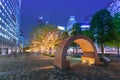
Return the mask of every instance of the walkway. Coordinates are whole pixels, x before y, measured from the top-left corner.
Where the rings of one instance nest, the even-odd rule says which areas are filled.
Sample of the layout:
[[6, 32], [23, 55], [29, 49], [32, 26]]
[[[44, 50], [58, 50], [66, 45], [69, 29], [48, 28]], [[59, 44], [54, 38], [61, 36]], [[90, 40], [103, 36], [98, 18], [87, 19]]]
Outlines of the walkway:
[[82, 64], [79, 62], [77, 62], [77, 64], [72, 65], [70, 70], [60, 70], [57, 68], [55, 68], [53, 63], [54, 59], [55, 58], [44, 57], [39, 55], [35, 56], [31, 55], [33, 56], [25, 57], [17, 56], [16, 58], [14, 57], [8, 57], [0, 58], [0, 80], [120, 80], [120, 63], [119, 61], [115, 62], [117, 61], [111, 63], [110, 66], [106, 67], [100, 66], [96, 66], [92, 65], [90, 66], [83, 64]]

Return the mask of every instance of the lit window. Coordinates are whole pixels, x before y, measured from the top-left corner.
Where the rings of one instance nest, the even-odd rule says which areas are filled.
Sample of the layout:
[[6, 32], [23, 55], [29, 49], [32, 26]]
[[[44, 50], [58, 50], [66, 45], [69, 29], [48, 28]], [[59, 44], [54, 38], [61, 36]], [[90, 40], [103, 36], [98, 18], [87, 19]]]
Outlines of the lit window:
[[0, 5], [2, 5], [1, 1], [0, 0]]
[[3, 0], [2, 0], [3, 2], [5, 1]]
[[2, 8], [5, 9], [3, 5], [2, 4]]

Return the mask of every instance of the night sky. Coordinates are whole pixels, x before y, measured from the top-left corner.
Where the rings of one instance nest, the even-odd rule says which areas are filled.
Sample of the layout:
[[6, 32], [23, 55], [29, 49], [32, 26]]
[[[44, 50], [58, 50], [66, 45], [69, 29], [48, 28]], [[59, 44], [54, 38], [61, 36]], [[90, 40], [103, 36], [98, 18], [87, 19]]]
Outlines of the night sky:
[[23, 32], [26, 39], [29, 39], [29, 33], [31, 32], [32, 28], [34, 28], [38, 23], [38, 17], [43, 16], [44, 20], [47, 21], [52, 24], [57, 25], [66, 26], [68, 20], [71, 15], [74, 15], [78, 23], [79, 22], [84, 22], [85, 20], [85, 16], [92, 15], [97, 11], [103, 8], [106, 8], [107, 7], [109, 3], [111, 3], [112, 0], [22, 0], [21, 11], [21, 27]]

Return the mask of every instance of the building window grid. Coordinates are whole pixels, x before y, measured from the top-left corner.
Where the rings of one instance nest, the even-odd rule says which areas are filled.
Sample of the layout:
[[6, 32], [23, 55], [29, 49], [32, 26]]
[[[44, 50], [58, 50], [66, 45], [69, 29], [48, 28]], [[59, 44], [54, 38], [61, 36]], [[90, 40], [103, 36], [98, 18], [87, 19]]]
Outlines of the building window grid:
[[[10, 15], [9, 18], [12, 24], [13, 25], [15, 26], [16, 23], [14, 23], [14, 21], [11, 19]], [[7, 12], [7, 15], [10, 14], [10, 9], [9, 9], [9, 13]], [[14, 31], [13, 32], [18, 29], [17, 28], [15, 29], [13, 27]], [[2, 5], [2, 8], [5, 9], [5, 7]], [[6, 16], [4, 16], [5, 15], [4, 12], [3, 15], [4, 17]], [[7, 10], [4, 10], [5, 12], [6, 13]], [[4, 23], [4, 20], [1, 21]], [[7, 7], [8, 10], [8, 8], [5, 3], [5, 5]], [[13, 37], [16, 38], [15, 36]], [[7, 37], [5, 35], [4, 36]], [[3, 0], [4, 3], [4, 0]], [[8, 3], [8, 0], [7, 3]], [[7, 20], [9, 20], [7, 19]], [[5, 23], [6, 24], [6, 23]], [[5, 30], [6, 31], [6, 30]], [[10, 33], [11, 34], [11, 33]], [[14, 35], [15, 35], [15, 34]], [[13, 36], [13, 35], [12, 35]]]

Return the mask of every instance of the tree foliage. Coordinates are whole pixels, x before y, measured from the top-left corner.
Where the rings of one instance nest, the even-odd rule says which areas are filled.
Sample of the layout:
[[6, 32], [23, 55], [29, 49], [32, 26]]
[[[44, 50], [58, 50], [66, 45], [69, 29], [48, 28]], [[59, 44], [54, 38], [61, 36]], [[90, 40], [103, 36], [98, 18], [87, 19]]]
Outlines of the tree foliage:
[[112, 20], [112, 16], [111, 16], [109, 11], [105, 9], [103, 9], [99, 11], [94, 14], [90, 23], [91, 38], [95, 41], [101, 46], [101, 50], [104, 55], [104, 44], [107, 42], [111, 42], [114, 38], [115, 40], [115, 32], [114, 25]]
[[[73, 24], [71, 31], [72, 29], [71, 33], [71, 36], [74, 36], [82, 33], [80, 26], [80, 24], [79, 23], [74, 23], [76, 24]], [[71, 46], [74, 48], [76, 48], [72, 50], [74, 50], [75, 51], [76, 49], [76, 53], [77, 53], [77, 47], [78, 47], [77, 43], [73, 42], [72, 42]], [[74, 51], [74, 53], [75, 53], [75, 52]]]
[[117, 47], [118, 51], [118, 57], [119, 55], [120, 42], [120, 12], [118, 13], [116, 13], [113, 18], [113, 20], [115, 27], [116, 34], [116, 38], [113, 42], [113, 46]]
[[68, 38], [69, 37], [69, 33], [66, 31], [65, 30], [62, 34], [62, 39]]
[[117, 35], [117, 40], [120, 40], [120, 12], [118, 13], [116, 13], [113, 18], [113, 22], [115, 26], [115, 30]]
[[111, 42], [107, 44], [112, 47], [115, 46], [113, 47], [118, 46], [120, 47], [120, 13], [116, 13], [113, 18], [113, 20], [115, 32], [116, 38]]
[[83, 32], [82, 30], [82, 34], [88, 37], [92, 37], [91, 36], [90, 30], [84, 30]]
[[79, 23], [75, 23], [75, 25], [74, 23], [72, 27], [71, 36], [73, 36], [79, 34], [83, 33], [82, 32], [80, 26], [80, 24]]
[[53, 51], [56, 47], [60, 41], [61, 39], [61, 32], [57, 29], [58, 28], [52, 25], [42, 25], [44, 26], [39, 26], [35, 27], [35, 28], [32, 34], [33, 34], [33, 38], [31, 42], [31, 48], [33, 51], [37, 50], [38, 51], [39, 50], [41, 52], [47, 52], [48, 53], [50, 48], [51, 50], [52, 48], [52, 53]]

